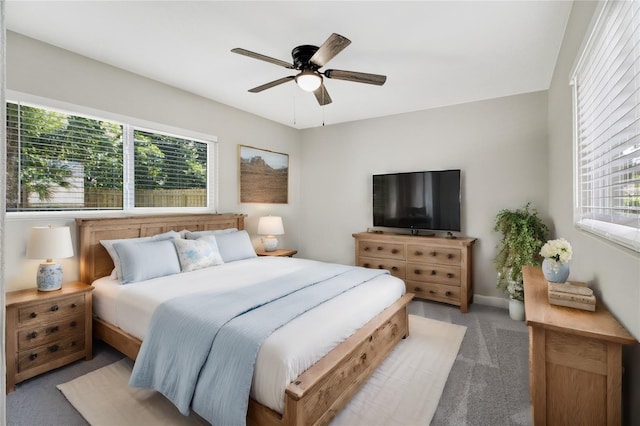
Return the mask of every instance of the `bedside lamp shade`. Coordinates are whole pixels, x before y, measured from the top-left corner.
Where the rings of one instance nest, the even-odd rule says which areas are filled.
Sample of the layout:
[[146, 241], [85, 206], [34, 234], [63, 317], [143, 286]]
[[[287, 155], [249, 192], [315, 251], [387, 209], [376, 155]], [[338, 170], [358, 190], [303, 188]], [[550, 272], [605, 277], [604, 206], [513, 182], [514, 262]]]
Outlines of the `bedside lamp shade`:
[[278, 241], [275, 235], [283, 235], [284, 233], [282, 218], [278, 216], [266, 216], [259, 219], [258, 230], [258, 234], [267, 236], [263, 238], [263, 242], [265, 251], [274, 251], [277, 249]]
[[27, 258], [46, 259], [46, 261], [40, 264], [37, 273], [37, 282], [38, 290], [43, 291], [49, 291], [56, 290], [61, 288], [63, 278], [61, 265], [52, 261], [52, 259], [66, 258], [74, 255], [69, 227], [32, 227], [27, 247]]

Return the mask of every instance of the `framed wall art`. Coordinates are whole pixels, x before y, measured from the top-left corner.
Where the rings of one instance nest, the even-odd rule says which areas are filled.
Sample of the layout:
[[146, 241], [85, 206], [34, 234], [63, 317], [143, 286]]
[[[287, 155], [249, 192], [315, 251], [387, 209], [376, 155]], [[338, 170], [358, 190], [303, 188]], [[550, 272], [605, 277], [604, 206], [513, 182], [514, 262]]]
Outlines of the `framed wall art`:
[[239, 171], [240, 175], [239, 192], [241, 203], [265, 203], [284, 204], [288, 203], [288, 177], [289, 159], [288, 154], [280, 153], [239, 144]]

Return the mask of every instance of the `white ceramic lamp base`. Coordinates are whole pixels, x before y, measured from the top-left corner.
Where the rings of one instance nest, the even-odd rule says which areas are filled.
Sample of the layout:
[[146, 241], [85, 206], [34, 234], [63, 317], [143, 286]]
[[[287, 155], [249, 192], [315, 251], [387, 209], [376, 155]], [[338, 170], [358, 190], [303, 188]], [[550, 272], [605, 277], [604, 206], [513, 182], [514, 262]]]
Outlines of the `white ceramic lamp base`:
[[266, 237], [263, 237], [263, 240], [264, 250], [268, 252], [274, 251], [276, 250], [278, 245], [278, 241], [276, 237], [270, 236]]
[[50, 262], [39, 264], [37, 275], [37, 287], [39, 291], [52, 291], [60, 289], [62, 285], [63, 277], [61, 264]]

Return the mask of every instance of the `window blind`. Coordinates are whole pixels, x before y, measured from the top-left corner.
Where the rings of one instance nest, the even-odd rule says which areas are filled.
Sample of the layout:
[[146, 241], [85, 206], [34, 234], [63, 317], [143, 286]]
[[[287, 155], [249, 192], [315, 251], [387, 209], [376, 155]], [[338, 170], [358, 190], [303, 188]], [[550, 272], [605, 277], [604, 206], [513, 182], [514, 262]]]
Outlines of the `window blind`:
[[640, 1], [633, 0], [621, 2], [607, 2], [601, 12], [573, 76], [574, 91], [575, 159], [575, 221], [578, 227], [640, 252]]

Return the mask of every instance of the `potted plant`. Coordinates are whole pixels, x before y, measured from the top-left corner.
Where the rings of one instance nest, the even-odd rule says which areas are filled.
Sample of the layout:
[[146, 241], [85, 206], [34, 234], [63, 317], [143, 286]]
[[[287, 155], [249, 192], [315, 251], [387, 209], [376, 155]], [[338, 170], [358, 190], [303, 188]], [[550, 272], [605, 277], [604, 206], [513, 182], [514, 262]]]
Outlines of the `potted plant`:
[[510, 298], [510, 316], [515, 319], [524, 319], [524, 297], [522, 271], [522, 266], [527, 265], [539, 266], [542, 261], [540, 251], [546, 240], [549, 233], [547, 225], [539, 218], [537, 210], [530, 207], [530, 203], [527, 203], [524, 208], [513, 210], [503, 209], [496, 216], [493, 230], [500, 233], [502, 237], [498, 246], [498, 252], [494, 259], [494, 263], [497, 273], [497, 288], [509, 294]]

